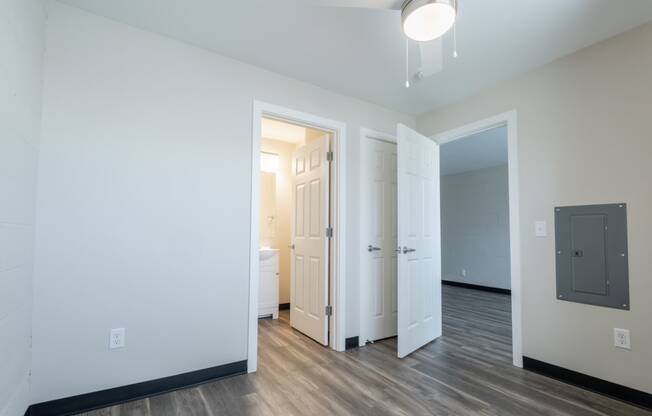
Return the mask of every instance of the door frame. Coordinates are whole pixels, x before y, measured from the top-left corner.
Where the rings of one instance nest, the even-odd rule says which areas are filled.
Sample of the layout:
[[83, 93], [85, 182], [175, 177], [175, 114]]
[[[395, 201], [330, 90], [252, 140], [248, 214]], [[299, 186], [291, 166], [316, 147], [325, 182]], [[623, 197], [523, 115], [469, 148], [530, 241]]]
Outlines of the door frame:
[[247, 367], [247, 372], [255, 372], [257, 368], [258, 330], [258, 302], [260, 229], [259, 222], [261, 129], [263, 117], [269, 117], [316, 129], [323, 130], [332, 134], [332, 149], [335, 156], [331, 166], [331, 225], [333, 229], [333, 237], [331, 241], [329, 292], [333, 312], [329, 324], [329, 347], [337, 351], [345, 351], [345, 314], [346, 228], [346, 124], [318, 116], [253, 99], [251, 167], [251, 198], [249, 286], [249, 301]]
[[[370, 299], [369, 292], [370, 284], [368, 263], [363, 259], [367, 259], [367, 253], [363, 239], [367, 230], [365, 223], [362, 219], [367, 215], [369, 205], [369, 201], [364, 198], [360, 198], [360, 216], [361, 220], [359, 225], [360, 237], [360, 250], [359, 254], [360, 262], [359, 267], [360, 275], [360, 301], [359, 346], [364, 346], [369, 337], [370, 327], [369, 320], [366, 316], [369, 306]], [[364, 170], [369, 160], [365, 154], [363, 146], [366, 140], [377, 140], [397, 144], [396, 136], [366, 128], [360, 128], [360, 171]], [[363, 189], [367, 188], [363, 175], [361, 173], [359, 178], [361, 194]]]
[[477, 121], [431, 136], [440, 145], [472, 135], [483, 131], [502, 126], [507, 126], [508, 144], [508, 181], [509, 203], [510, 253], [511, 290], [512, 326], [512, 347], [513, 365], [517, 367], [523, 367], [522, 347], [522, 290], [521, 267], [520, 238], [519, 193], [519, 185], [517, 123], [517, 110], [513, 110]]

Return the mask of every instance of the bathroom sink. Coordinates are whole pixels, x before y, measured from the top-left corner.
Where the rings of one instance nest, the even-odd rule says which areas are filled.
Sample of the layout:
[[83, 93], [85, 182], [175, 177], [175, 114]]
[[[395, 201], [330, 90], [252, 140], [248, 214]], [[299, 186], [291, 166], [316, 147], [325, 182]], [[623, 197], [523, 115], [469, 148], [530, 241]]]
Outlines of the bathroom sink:
[[260, 248], [259, 253], [259, 258], [261, 261], [266, 260], [272, 257], [278, 253], [279, 251], [278, 249], [268, 248], [264, 247], [266, 248]]

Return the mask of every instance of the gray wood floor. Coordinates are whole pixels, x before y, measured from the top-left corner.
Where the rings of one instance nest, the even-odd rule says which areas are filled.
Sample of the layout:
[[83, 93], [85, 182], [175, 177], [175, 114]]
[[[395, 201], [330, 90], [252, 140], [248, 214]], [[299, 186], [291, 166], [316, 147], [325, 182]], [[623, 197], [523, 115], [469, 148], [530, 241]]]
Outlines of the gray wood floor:
[[498, 416], [563, 415], [583, 416], [652, 415], [645, 411], [511, 366], [511, 352], [510, 305], [508, 296], [448, 286], [444, 286], [444, 336], [403, 360], [396, 359], [396, 339], [391, 339], [342, 353], [337, 353], [322, 347], [289, 327], [287, 310], [278, 321], [264, 320], [259, 321], [259, 368], [258, 373], [234, 377], [195, 387], [88, 413], [93, 416], [242, 415], [492, 415]]

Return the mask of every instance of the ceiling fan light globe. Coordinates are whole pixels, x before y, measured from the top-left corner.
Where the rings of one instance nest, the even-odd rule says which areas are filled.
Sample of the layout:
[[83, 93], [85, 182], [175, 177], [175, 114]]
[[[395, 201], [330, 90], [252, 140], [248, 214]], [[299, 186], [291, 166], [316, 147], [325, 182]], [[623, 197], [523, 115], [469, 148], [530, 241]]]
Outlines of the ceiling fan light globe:
[[449, 31], [455, 22], [456, 14], [455, 0], [412, 0], [406, 2], [402, 9], [402, 18], [403, 30], [406, 36], [411, 39], [422, 42], [430, 41], [439, 38]]

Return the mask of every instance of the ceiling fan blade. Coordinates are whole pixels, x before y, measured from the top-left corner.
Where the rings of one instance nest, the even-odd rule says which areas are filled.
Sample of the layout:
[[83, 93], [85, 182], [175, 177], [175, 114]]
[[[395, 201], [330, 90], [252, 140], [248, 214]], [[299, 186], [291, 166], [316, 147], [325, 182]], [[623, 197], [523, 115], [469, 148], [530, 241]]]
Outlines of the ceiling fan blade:
[[309, 3], [316, 6], [329, 7], [339, 7], [360, 8], [381, 9], [400, 10], [403, 2], [403, 0], [308, 0]]
[[441, 37], [432, 41], [426, 42], [419, 42], [420, 57], [421, 61], [418, 74], [418, 78], [426, 78], [442, 71], [443, 69], [443, 41]]

